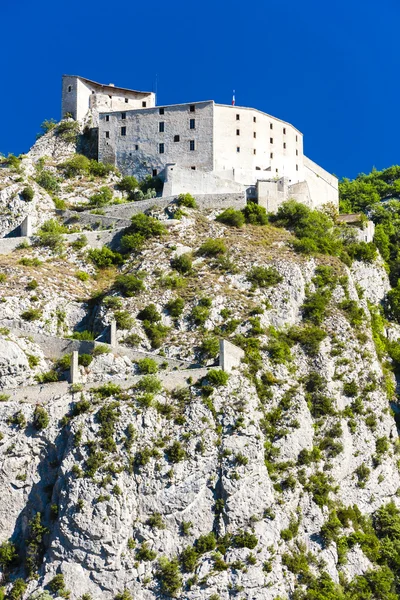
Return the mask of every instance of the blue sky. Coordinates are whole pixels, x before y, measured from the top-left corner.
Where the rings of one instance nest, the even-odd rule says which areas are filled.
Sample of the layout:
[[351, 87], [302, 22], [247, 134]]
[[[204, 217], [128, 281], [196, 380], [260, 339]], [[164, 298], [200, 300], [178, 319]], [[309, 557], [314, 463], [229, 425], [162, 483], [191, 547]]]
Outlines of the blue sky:
[[400, 163], [400, 101], [398, 28], [400, 9], [399, 0], [336, 0], [330, 3], [319, 0], [263, 0], [233, 1], [209, 0], [187, 2], [182, 0], [142, 2], [121, 0], [117, 3], [82, 0], [2, 0], [1, 16], [2, 68], [0, 109], [3, 119], [0, 135], [0, 152], [17, 154], [27, 151], [34, 141], [41, 122], [47, 118], [60, 118], [61, 74], [78, 74], [97, 81], [135, 89], [152, 90], [158, 77], [158, 104], [214, 99], [221, 103], [230, 103], [235, 88], [237, 105], [254, 107], [290, 122], [304, 133], [305, 154], [339, 177], [354, 177], [359, 173]]

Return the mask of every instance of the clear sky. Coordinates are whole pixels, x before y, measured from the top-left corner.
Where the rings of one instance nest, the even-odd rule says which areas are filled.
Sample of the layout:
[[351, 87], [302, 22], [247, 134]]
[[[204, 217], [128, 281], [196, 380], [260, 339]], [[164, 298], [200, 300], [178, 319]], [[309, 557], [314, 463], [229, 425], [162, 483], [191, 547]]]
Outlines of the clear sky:
[[400, 0], [301, 0], [193, 0], [152, 1], [122, 0], [115, 2], [76, 0], [1, 0], [0, 23], [2, 54], [1, 60], [0, 107], [2, 122], [0, 133], [0, 153], [25, 153], [33, 143], [44, 118], [60, 118], [61, 74], [78, 74], [96, 81], [140, 90], [153, 91], [157, 80], [158, 105], [212, 99], [220, 103], [230, 103], [235, 88], [237, 105], [254, 107], [290, 122], [304, 133], [305, 154], [339, 177], [354, 177], [359, 173], [400, 163], [400, 54], [398, 36], [400, 13]]

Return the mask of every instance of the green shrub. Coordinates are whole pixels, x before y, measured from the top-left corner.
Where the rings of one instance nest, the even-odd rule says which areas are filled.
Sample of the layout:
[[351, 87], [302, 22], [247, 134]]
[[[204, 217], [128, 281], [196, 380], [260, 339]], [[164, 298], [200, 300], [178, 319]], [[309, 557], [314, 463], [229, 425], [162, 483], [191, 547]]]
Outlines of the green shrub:
[[233, 536], [232, 541], [234, 545], [238, 548], [246, 548], [253, 549], [258, 545], [258, 540], [256, 536], [250, 532], [240, 531], [239, 533]]
[[64, 176], [68, 178], [74, 177], [78, 175], [87, 175], [89, 172], [90, 164], [90, 160], [86, 156], [79, 154], [75, 154], [75, 155], [60, 165], [60, 169], [64, 172]]
[[88, 244], [88, 240], [86, 236], [84, 235], [80, 235], [75, 241], [71, 243], [71, 247], [75, 250], [80, 250]]
[[355, 471], [358, 481], [358, 487], [364, 487], [366, 482], [369, 478], [371, 472], [369, 468], [363, 463], [355, 470]]
[[126, 234], [122, 236], [120, 244], [121, 246], [121, 252], [125, 254], [129, 253], [133, 251], [138, 251], [142, 249], [145, 241], [144, 237], [139, 234], [135, 233], [136, 234]]
[[[134, 600], [130, 592], [126, 589], [122, 592], [115, 595], [114, 600]], [[85, 600], [83, 598], [83, 596], [81, 600]]]
[[56, 193], [60, 190], [59, 180], [54, 174], [49, 171], [43, 170], [37, 175], [36, 180], [37, 184], [39, 185], [47, 191], [52, 193]]
[[115, 283], [116, 287], [120, 290], [123, 295], [127, 297], [132, 297], [137, 295], [144, 289], [143, 278], [136, 275], [121, 275], [116, 278]]
[[75, 272], [75, 277], [79, 280], [83, 282], [88, 281], [90, 277], [90, 275], [86, 272], [82, 271], [79, 271]]
[[91, 363], [93, 359], [93, 356], [89, 354], [85, 353], [81, 353], [83, 354], [79, 354], [78, 359], [78, 364], [85, 367], [88, 367]]
[[35, 279], [32, 280], [27, 283], [26, 289], [27, 288], [29, 290], [33, 290], [37, 289], [39, 284], [38, 283]]
[[42, 311], [39, 309], [30, 308], [32, 309], [28, 309], [22, 313], [21, 314], [21, 318], [24, 320], [29, 322], [41, 319], [42, 315]]
[[230, 226], [239, 228], [243, 226], [245, 222], [245, 218], [242, 212], [231, 208], [226, 208], [221, 214], [216, 217], [216, 221], [217, 221]]
[[255, 225], [266, 225], [268, 222], [268, 218], [267, 213], [264, 207], [260, 206], [254, 202], [248, 202], [246, 206], [242, 211], [242, 212], [247, 223]]
[[225, 254], [227, 250], [224, 240], [219, 238], [209, 238], [201, 245], [197, 252], [197, 254], [201, 256], [212, 257], [216, 257]]
[[39, 405], [36, 405], [34, 412], [33, 419], [33, 423], [34, 427], [38, 430], [42, 430], [46, 428], [48, 426], [49, 422], [49, 416], [45, 408]]
[[140, 381], [135, 385], [136, 389], [144, 392], [154, 394], [159, 393], [162, 389], [161, 383], [159, 379], [153, 375], [147, 375], [142, 377]]
[[35, 194], [34, 190], [31, 186], [27, 186], [23, 188], [23, 189], [20, 193], [21, 196], [24, 201], [29, 202], [33, 200]]
[[180, 462], [186, 458], [187, 456], [186, 452], [179, 441], [174, 441], [165, 451], [168, 461], [174, 463]]
[[122, 308], [122, 301], [120, 297], [114, 296], [106, 296], [103, 300], [103, 304], [108, 308], [114, 309], [118, 309]]
[[145, 358], [143, 359], [138, 361], [137, 364], [140, 373], [145, 374], [153, 374], [157, 373], [158, 369], [158, 365], [156, 361], [153, 359], [149, 358]]
[[364, 324], [365, 318], [365, 314], [362, 308], [358, 305], [356, 301], [352, 300], [344, 300], [339, 304], [339, 308], [344, 312], [351, 325], [354, 327], [359, 327]]
[[142, 236], [143, 240], [149, 239], [153, 237], [159, 237], [167, 233], [167, 230], [163, 224], [158, 220], [153, 217], [148, 216], [142, 213], [133, 216], [131, 220], [131, 224], [129, 228], [129, 233], [136, 234]]
[[229, 378], [229, 374], [219, 369], [212, 369], [208, 372], [207, 376], [207, 380], [211, 383], [210, 384], [216, 387], [228, 385], [227, 384]]
[[369, 243], [363, 242], [349, 244], [346, 248], [346, 250], [350, 257], [356, 260], [370, 263], [374, 262], [377, 256], [377, 249], [374, 243], [370, 242]]
[[11, 590], [8, 596], [8, 600], [21, 600], [23, 597], [27, 588], [27, 584], [23, 579], [19, 578], [14, 581], [14, 582]]
[[50, 591], [58, 595], [63, 595], [59, 593], [65, 591], [65, 583], [64, 576], [61, 574], [57, 574], [48, 584]]
[[141, 546], [140, 547], [136, 549], [136, 559], [139, 561], [152, 561], [156, 558], [157, 554], [157, 553], [151, 550], [148, 546], [147, 542], [143, 542]]
[[306, 353], [310, 356], [316, 356], [319, 351], [320, 344], [327, 336], [326, 332], [314, 325], [308, 325], [304, 326], [295, 326], [290, 329], [287, 335], [292, 341], [301, 345]]
[[50, 370], [50, 371], [40, 374], [35, 375], [35, 380], [39, 383], [47, 383], [58, 382], [59, 380], [59, 376], [57, 372], [53, 370]]
[[138, 313], [137, 318], [143, 321], [147, 321], [151, 323], [155, 323], [160, 321], [161, 320], [161, 316], [156, 307], [154, 304], [150, 304], [144, 308]]
[[215, 549], [217, 544], [217, 541], [213, 532], [209, 533], [201, 536], [196, 540], [195, 545], [196, 550], [200, 555]]
[[176, 318], [180, 317], [182, 313], [184, 308], [185, 302], [182, 298], [178, 297], [173, 299], [172, 299], [166, 304], [166, 308], [171, 316], [171, 317]]
[[82, 331], [76, 331], [70, 336], [72, 339], [84, 341], [93, 341], [95, 337], [93, 332], [86, 330]]
[[62, 246], [63, 242], [62, 234], [68, 233], [68, 228], [61, 224], [55, 219], [50, 219], [45, 222], [38, 230], [37, 235], [39, 245], [47, 247], [54, 249], [58, 249]]
[[128, 192], [127, 193], [129, 198], [132, 199], [134, 198], [134, 194], [137, 189], [139, 189], [139, 184], [137, 179], [133, 176], [124, 176], [120, 181], [118, 184], [118, 188], [122, 191]]
[[189, 208], [197, 208], [197, 206], [196, 202], [194, 198], [191, 194], [187, 193], [186, 194], [182, 193], [177, 197], [177, 202], [178, 206], [183, 206]]
[[166, 528], [165, 524], [163, 521], [161, 514], [157, 512], [154, 512], [146, 521], [146, 525], [147, 525], [153, 529], [159, 529], [161, 530]]
[[219, 355], [219, 351], [220, 345], [218, 337], [208, 337], [203, 339], [200, 348], [200, 352], [203, 356], [208, 357], [214, 358]]
[[183, 254], [172, 259], [171, 260], [171, 267], [177, 271], [182, 274], [189, 274], [192, 270], [192, 259], [191, 254], [187, 253], [188, 254]]
[[112, 192], [110, 188], [106, 186], [102, 186], [97, 193], [93, 194], [89, 199], [89, 205], [95, 207], [101, 207], [106, 205], [110, 203], [113, 197]]
[[195, 325], [202, 325], [206, 322], [210, 315], [210, 311], [209, 307], [200, 304], [192, 308], [192, 310], [190, 316]]
[[355, 380], [350, 381], [352, 382], [345, 382], [343, 385], [343, 392], [346, 396], [353, 397], [357, 396], [358, 392], [358, 386]]
[[198, 553], [193, 546], [188, 546], [180, 553], [179, 559], [181, 566], [183, 572], [189, 573], [194, 571], [197, 565], [199, 557]]
[[268, 267], [254, 266], [247, 274], [247, 280], [255, 286], [264, 287], [269, 287], [274, 286], [281, 282], [283, 279], [275, 267]]
[[131, 329], [134, 324], [134, 320], [133, 318], [127, 310], [123, 310], [119, 311], [116, 311], [114, 314], [115, 321], [118, 328], [123, 330], [127, 330]]
[[10, 541], [4, 541], [0, 546], [0, 565], [3, 570], [8, 567], [17, 560], [18, 556], [16, 547], [14, 543]]
[[91, 390], [94, 394], [103, 399], [113, 396], [118, 396], [121, 392], [121, 387], [118, 385], [111, 382], [104, 384], [103, 385], [96, 388], [92, 388]]
[[166, 557], [161, 557], [159, 560], [157, 572], [156, 576], [159, 581], [161, 592], [170, 596], [175, 596], [182, 587], [182, 577], [179, 570], [179, 563], [177, 559], [168, 560]]
[[95, 266], [101, 269], [110, 267], [114, 265], [120, 265], [123, 261], [121, 254], [113, 251], [109, 248], [104, 246], [100, 249], [90, 249], [88, 252], [88, 257]]
[[57, 127], [56, 132], [58, 136], [62, 138], [65, 142], [72, 143], [76, 143], [77, 139], [77, 135], [79, 132], [79, 124], [77, 121], [67, 120], [62, 120]]

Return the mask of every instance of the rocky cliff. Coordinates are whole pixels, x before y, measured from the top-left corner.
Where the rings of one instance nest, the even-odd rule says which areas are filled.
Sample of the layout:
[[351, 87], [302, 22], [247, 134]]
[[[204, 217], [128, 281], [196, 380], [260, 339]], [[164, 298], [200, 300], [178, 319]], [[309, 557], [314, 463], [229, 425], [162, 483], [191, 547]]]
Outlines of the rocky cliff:
[[[178, 597], [187, 599], [396, 598], [395, 529], [382, 540], [385, 514], [397, 524], [400, 486], [394, 367], [384, 350], [388, 332], [397, 340], [396, 327], [383, 320], [379, 307], [390, 287], [382, 260], [343, 262], [333, 255], [295, 253], [290, 232], [270, 224], [233, 227], [214, 220], [221, 211], [171, 206], [150, 210], [145, 238], [120, 255], [117, 241], [109, 252], [88, 250], [78, 218], [48, 238], [38, 227], [56, 216], [56, 205], [97, 211], [101, 230], [101, 210], [86, 205], [102, 186], [110, 188], [118, 202], [127, 200], [116, 187], [118, 175], [68, 174], [60, 166], [73, 156], [74, 146], [49, 132], [25, 158], [0, 166], [0, 221], [4, 237], [15, 229], [27, 214], [33, 215], [35, 236], [14, 251], [0, 257], [0, 447], [1, 462], [0, 538], [3, 596], [9, 598], [121, 600]], [[93, 345], [81, 355], [80, 383], [66, 384], [71, 357], [51, 341], [71, 337]], [[244, 361], [228, 375], [218, 369], [218, 340], [224, 337], [245, 351]], [[118, 348], [107, 345], [108, 326], [114, 318], [117, 322]], [[179, 385], [168, 384], [180, 370], [172, 360], [190, 366]], [[81, 244], [68, 241], [71, 228], [82, 236]], [[32, 201], [22, 197], [27, 185], [35, 191]], [[46, 182], [45, 171], [56, 181], [52, 189]], [[199, 366], [206, 369], [202, 378], [195, 378]], [[391, 560], [383, 551], [392, 543]]]

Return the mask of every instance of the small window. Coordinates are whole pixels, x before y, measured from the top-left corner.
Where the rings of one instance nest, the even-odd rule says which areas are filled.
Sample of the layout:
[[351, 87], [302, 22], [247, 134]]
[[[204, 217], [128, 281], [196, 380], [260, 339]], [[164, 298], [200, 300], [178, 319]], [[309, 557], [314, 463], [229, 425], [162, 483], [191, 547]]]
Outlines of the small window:
[[180, 137], [179, 135], [175, 135], [174, 138], [174, 142], [178, 142], [180, 141]]
[[194, 151], [195, 149], [195, 142], [194, 140], [190, 140], [190, 151]]
[[273, 138], [270, 138], [270, 143], [273, 144]]
[[196, 166], [191, 166], [191, 170], [196, 170]]
[[256, 123], [256, 118], [257, 117], [253, 116], [253, 122]]
[[160, 154], [164, 153], [164, 143], [160, 143], [159, 146], [159, 153], [162, 153]]
[[296, 156], [298, 156], [298, 150], [296, 148]]
[[142, 107], [146, 107], [147, 106], [147, 102], [146, 101], [142, 101]]
[[159, 132], [164, 132], [164, 130], [165, 122], [159, 122]]
[[190, 105], [190, 112], [195, 112], [195, 105]]
[[286, 128], [283, 128], [283, 134], [286, 134]]
[[240, 114], [236, 114], [236, 120], [239, 121], [240, 119]]
[[240, 134], [240, 130], [238, 129], [236, 129], [236, 135], [239, 136]]
[[121, 136], [126, 136], [126, 127], [121, 127]]
[[127, 98], [125, 98], [125, 103], [128, 103], [129, 101], [129, 99]]
[[276, 167], [276, 173], [278, 173], [278, 169]]
[[296, 134], [296, 143], [298, 140], [298, 136]]
[[270, 130], [273, 130], [273, 123], [270, 123]]
[[139, 148], [139, 147], [136, 143], [135, 148], [136, 152]]
[[257, 166], [256, 165], [255, 170], [261, 170], [261, 168]]
[[72, 90], [72, 86], [70, 86], [72, 85], [68, 86], [68, 92], [71, 92]]
[[253, 132], [253, 138], [256, 138], [257, 137], [256, 132]]
[[[110, 98], [108, 99], [112, 99], [112, 95], [107, 96]], [[93, 93], [93, 92], [92, 91], [92, 93]]]
[[283, 148], [286, 149], [286, 144], [284, 141], [283, 146]]
[[195, 129], [195, 119], [190, 119], [190, 129]]
[[121, 115], [121, 119], [125, 120], [126, 118], [126, 112], [122, 112]]
[[109, 122], [109, 115], [106, 115], [105, 117], [105, 121], [108, 122]]
[[157, 169], [153, 169], [152, 172], [152, 176], [155, 177], [156, 177], [158, 173]]
[[270, 159], [273, 159], [273, 155], [274, 156], [272, 152], [270, 154]]
[[253, 149], [253, 154], [256, 155], [256, 149]]
[[164, 108], [159, 108], [159, 113], [160, 115], [164, 115]]
[[236, 150], [237, 153], [240, 153], [240, 147], [237, 147]]
[[105, 133], [105, 137], [108, 139], [110, 137], [109, 132], [110, 131], [106, 131]]
[[298, 164], [296, 164], [296, 171], [298, 171]]

